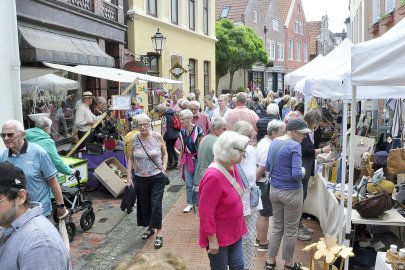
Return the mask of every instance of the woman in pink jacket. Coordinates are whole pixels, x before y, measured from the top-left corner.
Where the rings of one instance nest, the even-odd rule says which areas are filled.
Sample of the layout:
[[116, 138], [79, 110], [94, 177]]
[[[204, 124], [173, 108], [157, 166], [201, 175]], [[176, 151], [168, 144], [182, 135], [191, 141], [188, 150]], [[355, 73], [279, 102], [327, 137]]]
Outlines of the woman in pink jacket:
[[231, 131], [225, 131], [217, 140], [213, 147], [214, 161], [206, 171], [201, 181], [199, 189], [199, 206], [200, 228], [200, 236], [199, 243], [201, 247], [207, 249], [208, 255], [210, 261], [211, 269], [218, 270], [226, 270], [229, 265], [229, 270], [243, 270], [244, 266], [242, 244], [242, 237], [247, 231], [243, 213], [242, 197], [244, 191], [243, 185], [236, 164], [240, 162], [245, 154], [245, 149], [249, 141], [248, 137], [240, 135]]

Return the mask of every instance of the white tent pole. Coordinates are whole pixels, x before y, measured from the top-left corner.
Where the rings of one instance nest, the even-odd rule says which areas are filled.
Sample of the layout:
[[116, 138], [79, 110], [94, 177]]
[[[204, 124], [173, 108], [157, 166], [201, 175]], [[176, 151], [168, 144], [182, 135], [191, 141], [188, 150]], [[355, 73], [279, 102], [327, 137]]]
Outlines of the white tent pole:
[[341, 189], [340, 212], [340, 218], [341, 222], [339, 228], [339, 244], [343, 243], [345, 239], [345, 235], [344, 234], [345, 230], [343, 229], [345, 225], [343, 224], [345, 207], [344, 206], [344, 199], [342, 189], [345, 185], [346, 181], [346, 171], [347, 165], [346, 167], [347, 161], [346, 157], [347, 155], [347, 120], [348, 104], [347, 100], [344, 100], [343, 103], [342, 127], [342, 132], [341, 134], [342, 138], [341, 145], [342, 149], [341, 160]]
[[[355, 148], [355, 136], [356, 110], [356, 101], [357, 103], [356, 94], [357, 90], [355, 85], [352, 89], [352, 93], [351, 114], [351, 121], [350, 144], [350, 149], [351, 149], [349, 157], [349, 178], [348, 187], [349, 185], [348, 192], [347, 212], [346, 221], [346, 235], [350, 235], [351, 227], [351, 223], [352, 201], [353, 188], [354, 178], [354, 153], [353, 149]], [[349, 247], [350, 243], [350, 239], [345, 239], [345, 246]], [[345, 270], [349, 269], [348, 268], [348, 264], [349, 260], [346, 260], [345, 266]]]

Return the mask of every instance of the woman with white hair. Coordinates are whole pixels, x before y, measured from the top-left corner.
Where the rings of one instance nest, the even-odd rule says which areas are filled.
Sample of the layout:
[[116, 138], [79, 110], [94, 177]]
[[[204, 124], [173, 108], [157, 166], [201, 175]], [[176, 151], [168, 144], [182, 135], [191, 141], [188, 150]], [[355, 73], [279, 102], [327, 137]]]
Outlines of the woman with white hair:
[[40, 117], [35, 123], [35, 127], [25, 130], [25, 140], [29, 142], [35, 143], [43, 147], [47, 152], [50, 158], [53, 165], [54, 165], [58, 172], [67, 175], [74, 174], [75, 170], [69, 167], [63, 162], [58, 153], [56, 148], [55, 141], [50, 137], [52, 122], [51, 118], [46, 117]]
[[181, 152], [181, 160], [180, 164], [182, 171], [182, 176], [186, 184], [187, 204], [183, 210], [184, 214], [190, 212], [193, 207], [193, 205], [197, 205], [197, 195], [193, 191], [194, 179], [194, 175], [198, 161], [198, 154], [199, 144], [204, 134], [202, 129], [199, 126], [192, 124], [193, 114], [190, 110], [187, 109], [180, 112], [179, 116], [182, 127], [180, 132]]
[[[133, 137], [132, 142], [132, 154], [128, 160], [127, 165], [127, 186], [133, 185], [133, 181], [136, 185], [137, 209], [137, 226], [148, 227], [147, 231], [143, 233], [142, 238], [147, 239], [156, 232], [156, 239], [154, 245], [156, 249], [161, 248], [163, 244], [163, 238], [161, 233], [162, 223], [162, 202], [166, 178], [166, 172], [168, 157], [165, 144], [161, 135], [157, 132], [151, 131], [151, 119], [145, 114], [140, 114], [133, 117], [139, 130], [139, 134]], [[133, 174], [136, 179], [131, 179]]]
[[256, 222], [257, 216], [257, 210], [263, 208], [260, 202], [255, 206], [251, 206], [251, 201], [252, 189], [256, 187], [256, 164], [257, 152], [254, 146], [255, 140], [255, 131], [253, 127], [249, 122], [243, 121], [238, 121], [233, 126], [232, 130], [248, 138], [250, 143], [247, 145], [244, 157], [238, 166], [239, 171], [245, 186], [245, 191], [242, 199], [244, 216], [248, 231], [242, 238], [243, 253], [245, 265], [244, 264], [244, 269], [252, 269], [252, 260], [255, 249]]
[[242, 197], [244, 188], [236, 164], [240, 163], [246, 152], [246, 147], [249, 141], [249, 138], [232, 131], [225, 131], [217, 140], [214, 145], [213, 151], [215, 160], [206, 171], [201, 181], [199, 189], [199, 203], [200, 233], [199, 244], [202, 248], [206, 248], [210, 262], [211, 269], [230, 269], [234, 269], [243, 270], [244, 266], [242, 244], [242, 237], [247, 231], [243, 211]]

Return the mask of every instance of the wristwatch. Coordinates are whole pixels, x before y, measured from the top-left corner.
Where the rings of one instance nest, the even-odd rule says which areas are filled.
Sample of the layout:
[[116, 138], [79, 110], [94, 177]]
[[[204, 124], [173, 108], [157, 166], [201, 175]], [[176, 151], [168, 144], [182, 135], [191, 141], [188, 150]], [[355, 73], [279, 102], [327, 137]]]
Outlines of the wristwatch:
[[65, 206], [65, 204], [59, 204], [61, 205], [56, 205], [57, 208], [64, 208]]

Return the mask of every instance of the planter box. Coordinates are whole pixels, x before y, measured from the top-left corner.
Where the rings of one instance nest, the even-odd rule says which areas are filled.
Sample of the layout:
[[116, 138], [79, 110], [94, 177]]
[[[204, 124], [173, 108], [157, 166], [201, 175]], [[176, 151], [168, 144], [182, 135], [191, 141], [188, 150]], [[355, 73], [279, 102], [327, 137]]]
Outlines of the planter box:
[[372, 34], [378, 31], [379, 27], [378, 23], [377, 23], [373, 25], [368, 29], [368, 33], [371, 34]]
[[391, 13], [390, 15], [386, 17], [380, 21], [380, 24], [384, 26], [385, 25], [389, 24], [393, 22], [393, 16]]
[[405, 14], [405, 5], [400, 6], [397, 10], [398, 14], [402, 15]]

